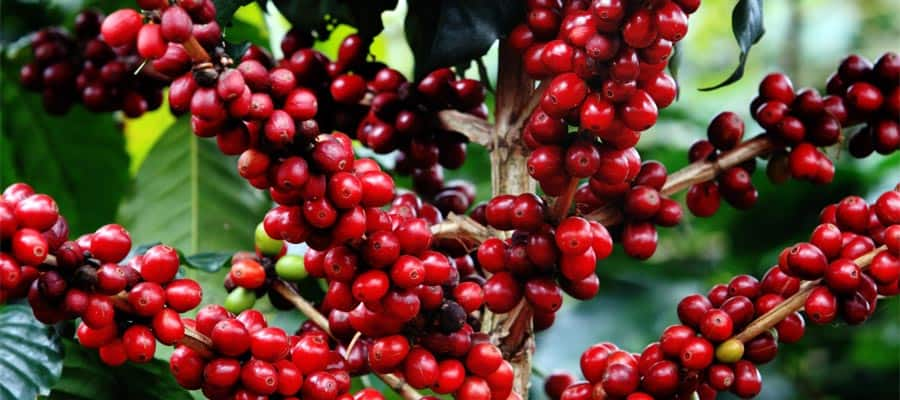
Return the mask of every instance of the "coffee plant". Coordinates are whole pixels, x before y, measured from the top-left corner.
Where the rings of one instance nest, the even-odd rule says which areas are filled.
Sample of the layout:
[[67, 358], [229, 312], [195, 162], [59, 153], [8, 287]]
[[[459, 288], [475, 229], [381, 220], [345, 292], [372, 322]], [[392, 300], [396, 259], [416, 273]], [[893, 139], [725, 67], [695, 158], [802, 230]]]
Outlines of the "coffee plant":
[[[94, 3], [62, 22], [56, 4], [4, 3], [24, 17], [4, 31], [4, 107], [16, 115], [4, 122], [0, 206], [0, 399], [147, 398], [358, 400], [400, 399], [519, 400], [691, 399], [789, 397], [783, 376], [769, 395], [763, 391], [766, 365], [810, 336], [810, 352], [872, 337], [874, 328], [896, 334], [895, 297], [900, 291], [900, 55], [886, 47], [870, 58], [852, 53], [829, 61], [830, 77], [807, 88], [793, 83], [791, 73], [765, 70], [733, 109], [708, 100], [757, 78], [742, 78], [764, 31], [762, 0], [738, 0], [732, 11], [732, 29], [740, 51], [738, 67], [722, 82], [696, 93], [677, 79], [696, 20], [724, 9], [700, 0], [336, 1], [137, 0], [137, 4]], [[557, 344], [581, 372], [546, 371], [535, 355], [546, 338], [562, 338], [640, 318], [626, 292], [601, 323], [583, 315], [575, 330], [570, 310], [583, 310], [647, 283], [648, 266], [679, 267], [670, 260], [692, 235], [700, 235], [698, 253], [720, 253], [724, 234], [748, 271], [708, 268], [691, 276], [716, 285], [652, 293], [667, 311], [643, 328], [656, 333], [623, 342], [593, 334], [586, 349]], [[852, 375], [879, 389], [852, 382], [799, 397], [896, 397], [896, 373], [858, 373], [855, 367], [821, 360], [813, 368]], [[713, 118], [691, 133], [672, 124], [701, 95]], [[385, 45], [396, 41], [396, 9], [405, 13], [404, 30], [413, 56], [386, 57]], [[714, 238], [701, 228], [720, 218], [735, 220]], [[685, 142], [674, 155], [652, 150], [663, 140]], [[790, 210], [784, 196], [803, 197]], [[896, 372], [896, 356], [884, 368]], [[857, 181], [879, 182], [868, 190]]]

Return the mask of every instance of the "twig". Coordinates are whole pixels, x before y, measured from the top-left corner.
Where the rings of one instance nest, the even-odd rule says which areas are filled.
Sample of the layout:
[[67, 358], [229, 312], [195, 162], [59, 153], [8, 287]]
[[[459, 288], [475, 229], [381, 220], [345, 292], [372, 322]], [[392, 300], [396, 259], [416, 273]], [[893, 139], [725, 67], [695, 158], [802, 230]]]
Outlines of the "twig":
[[499, 236], [500, 232], [480, 224], [468, 216], [462, 215], [458, 215], [450, 213], [444, 221], [431, 227], [432, 235], [437, 239], [457, 239], [474, 242], [476, 245], [491, 237], [495, 237]]
[[[767, 154], [776, 148], [775, 143], [763, 134], [747, 141], [727, 152], [720, 154], [715, 161], [699, 161], [692, 163], [670, 175], [661, 191], [663, 195], [671, 195], [687, 188], [694, 184], [710, 181], [726, 170], [761, 155]], [[587, 219], [594, 220], [606, 226], [615, 225], [622, 222], [624, 217], [619, 207], [609, 205], [596, 210], [586, 215]]]
[[492, 125], [483, 119], [474, 115], [455, 110], [450, 109], [438, 111], [436, 120], [443, 129], [460, 133], [467, 137], [472, 142], [487, 147], [491, 146]]
[[579, 180], [576, 178], [570, 178], [569, 182], [564, 192], [557, 198], [553, 204], [552, 213], [552, 217], [554, 221], [559, 221], [566, 217], [570, 208], [579, 184]]
[[[814, 289], [822, 284], [821, 279], [806, 282], [798, 292], [788, 298], [771, 310], [750, 323], [744, 330], [732, 338], [745, 343], [755, 338], [760, 334], [770, 329], [793, 313], [802, 309], [808, 296]], [[881, 246], [853, 260], [861, 270], [865, 270], [870, 264], [875, 255], [886, 249], [886, 246]]]
[[182, 44], [182, 45], [186, 52], [190, 55], [192, 60], [195, 65], [201, 63], [210, 62], [211, 58], [204, 48], [200, 44], [194, 36], [192, 35], [189, 39]]

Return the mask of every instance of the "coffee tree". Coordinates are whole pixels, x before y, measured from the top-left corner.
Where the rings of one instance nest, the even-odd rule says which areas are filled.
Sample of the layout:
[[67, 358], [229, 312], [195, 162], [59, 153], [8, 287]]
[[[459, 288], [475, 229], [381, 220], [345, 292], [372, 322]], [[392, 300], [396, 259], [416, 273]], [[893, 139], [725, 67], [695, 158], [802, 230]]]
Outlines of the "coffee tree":
[[[697, 0], [548, 0], [479, 2], [409, 2], [403, 26], [414, 57], [415, 72], [408, 76], [379, 59], [387, 33], [379, 14], [398, 8], [398, 1], [277, 1], [250, 5], [235, 0], [139, 0], [136, 5], [84, 9], [67, 28], [42, 27], [8, 47], [4, 77], [17, 76], [25, 101], [41, 100], [29, 134], [18, 116], [4, 128], [4, 189], [0, 203], [0, 269], [2, 398], [173, 398], [326, 400], [454, 397], [462, 400], [521, 399], [537, 396], [566, 400], [715, 399], [721, 392], [752, 399], [763, 390], [759, 367], [775, 359], [782, 345], [798, 342], [822, 324], [848, 337], [865, 331], [849, 327], [880, 316], [900, 289], [900, 190], [895, 153], [900, 147], [900, 57], [890, 50], [870, 59], [852, 54], [835, 61], [823, 91], [795, 86], [786, 73], [770, 72], [746, 98], [752, 122], [724, 108], [706, 125], [706, 137], [691, 144], [684, 168], [648, 158], [642, 138], [673, 133], [652, 131], [678, 97], [679, 42], [691, 32], [691, 16], [708, 6]], [[604, 302], [601, 286], [615, 290], [621, 281], [606, 282], [608, 264], [626, 263], [634, 270], [681, 238], [659, 235], [658, 228], [682, 229], [688, 217], [711, 218], [721, 209], [777, 209], [782, 191], [821, 193], [842, 174], [847, 155], [884, 161], [867, 176], [889, 182], [876, 195], [838, 188], [839, 197], [805, 205], [819, 217], [795, 219], [805, 232], [801, 241], [769, 254], [764, 274], [719, 274], [709, 291], [666, 299], [672, 323], [642, 347], [601, 341], [582, 350], [579, 373], [545, 372], [534, 359], [537, 331], [565, 337], [553, 324], [564, 303]], [[741, 53], [738, 66], [715, 90], [741, 80], [750, 50], [764, 35], [761, 0], [739, 0], [732, 11], [732, 28]], [[121, 136], [98, 136], [94, 131], [115, 130], [113, 119], [124, 117], [128, 139], [171, 125], [139, 162], [132, 182]], [[291, 23], [288, 31], [265, 38], [235, 14], [244, 6], [269, 10], [268, 24], [275, 27], [279, 11]], [[478, 159], [489, 159], [489, 170], [469, 172], [471, 180], [448, 178]], [[759, 185], [788, 187], [761, 197]], [[116, 208], [126, 190], [129, 194], [113, 224]], [[22, 3], [22, 15], [42, 12]], [[616, 319], [633, 318], [623, 309]]]

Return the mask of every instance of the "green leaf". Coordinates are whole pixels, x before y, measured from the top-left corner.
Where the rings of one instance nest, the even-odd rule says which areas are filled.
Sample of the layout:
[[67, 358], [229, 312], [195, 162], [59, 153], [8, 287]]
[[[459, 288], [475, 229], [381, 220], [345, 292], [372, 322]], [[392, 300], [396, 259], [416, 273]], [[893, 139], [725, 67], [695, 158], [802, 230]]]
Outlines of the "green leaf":
[[763, 20], [763, 0], [739, 0], [734, 9], [732, 15], [732, 29], [735, 38], [741, 51], [738, 65], [731, 75], [722, 82], [713, 86], [699, 89], [702, 91], [708, 91], [717, 89], [731, 84], [739, 80], [743, 75], [747, 58], [751, 47], [759, 41], [765, 32]]
[[92, 231], [114, 219], [116, 211], [129, 183], [129, 161], [122, 132], [111, 113], [94, 114], [77, 105], [64, 116], [52, 116], [45, 112], [39, 95], [24, 91], [18, 84], [13, 64], [3, 67], [2, 88], [2, 127], [0, 135], [1, 163], [0, 184], [4, 187], [18, 180], [29, 183], [39, 192], [53, 196], [67, 220], [73, 237]]
[[494, 42], [509, 32], [519, 22], [525, 13], [524, 2], [517, 0], [480, 1], [468, 0], [442, 0], [437, 2], [418, 0], [410, 2], [405, 24], [406, 36], [415, 57], [415, 76], [421, 77], [436, 68], [460, 64], [484, 55]]
[[254, 0], [212, 0], [216, 7], [216, 19], [218, 24], [223, 28], [231, 26], [235, 12], [242, 6], [252, 3]]
[[267, 210], [269, 203], [261, 192], [251, 187], [237, 173], [234, 158], [222, 156], [213, 141], [196, 137], [191, 132], [188, 120], [183, 117], [169, 128], [151, 150], [138, 172], [134, 191], [121, 208], [121, 220], [131, 233], [134, 242], [141, 243], [161, 241], [188, 254], [195, 254], [201, 251], [232, 251], [252, 246], [254, 229]]
[[227, 265], [231, 260], [234, 252], [206, 252], [184, 257], [184, 265], [191, 268], [202, 270], [208, 272], [214, 272], [218, 271]]
[[327, 24], [337, 24], [342, 23], [357, 27], [359, 35], [368, 40], [372, 38], [382, 31], [383, 27], [381, 16], [382, 12], [396, 8], [398, 0], [353, 0], [339, 1], [317, 0], [274, 0], [277, 8], [293, 25], [311, 29], [318, 28]]
[[46, 395], [58, 380], [63, 369], [62, 356], [62, 346], [59, 338], [54, 331], [34, 318], [30, 308], [23, 304], [4, 306], [0, 311], [0, 399], [34, 399], [38, 394]]
[[66, 399], [103, 400], [133, 399], [152, 400], [191, 400], [191, 394], [177, 384], [169, 370], [168, 363], [157, 359], [145, 364], [128, 363], [119, 367], [108, 367], [101, 362], [95, 350], [83, 348], [72, 340], [66, 339], [64, 366], [61, 379], [50, 394], [49, 399], [54, 400]]

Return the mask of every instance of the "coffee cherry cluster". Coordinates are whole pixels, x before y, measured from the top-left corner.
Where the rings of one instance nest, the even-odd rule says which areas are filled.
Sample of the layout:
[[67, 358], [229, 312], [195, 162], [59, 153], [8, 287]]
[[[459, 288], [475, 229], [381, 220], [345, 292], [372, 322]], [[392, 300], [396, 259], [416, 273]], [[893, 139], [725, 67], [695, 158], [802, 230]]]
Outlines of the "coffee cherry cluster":
[[851, 137], [849, 145], [850, 152], [854, 157], [863, 158], [875, 151], [886, 156], [900, 149], [900, 128], [897, 121], [900, 117], [900, 56], [894, 52], [886, 52], [873, 65], [866, 59], [857, 55], [851, 55], [843, 60], [837, 72], [829, 79], [826, 89], [828, 94], [841, 97], [846, 105], [848, 125], [856, 122], [863, 123], [864, 127], [858, 133]]
[[[458, 133], [436, 128], [435, 113], [440, 110], [452, 108], [485, 114], [483, 87], [476, 81], [455, 78], [449, 69], [438, 70], [414, 86], [398, 72], [378, 63], [365, 60], [367, 46], [358, 35], [348, 35], [341, 43], [337, 59], [331, 62], [324, 54], [312, 49], [313, 35], [309, 32], [294, 28], [281, 43], [287, 57], [276, 62], [265, 52], [251, 47], [234, 70], [226, 64], [183, 75], [174, 81], [169, 94], [170, 106], [176, 114], [190, 112], [194, 134], [204, 137], [216, 137], [220, 150], [227, 155], [240, 155], [239, 170], [256, 188], [269, 189], [275, 201], [296, 195], [297, 190], [278, 180], [279, 168], [285, 173], [304, 157], [311, 156], [307, 149], [318, 140], [320, 132], [342, 131], [354, 134], [361, 143], [380, 153], [401, 150], [397, 170], [412, 173], [415, 188], [432, 200], [444, 189], [442, 166], [457, 169], [465, 159], [467, 138]], [[341, 135], [351, 151], [349, 136]], [[458, 189], [444, 195], [459, 194]]]
[[[765, 129], [764, 136], [773, 141], [778, 148], [769, 157], [766, 172], [772, 182], [781, 183], [790, 178], [821, 184], [831, 183], [835, 173], [834, 164], [820, 149], [838, 144], [842, 139], [842, 128], [861, 125], [860, 130], [850, 139], [849, 152], [859, 158], [866, 157], [876, 150], [881, 154], [890, 154], [900, 148], [900, 133], [896, 119], [900, 112], [900, 85], [897, 76], [900, 72], [900, 59], [894, 52], [887, 52], [880, 57], [874, 66], [862, 57], [852, 55], [843, 60], [838, 70], [828, 81], [827, 95], [823, 97], [814, 89], [809, 88], [795, 91], [789, 77], [779, 73], [768, 74], [760, 83], [759, 94], [750, 104], [752, 117]], [[748, 209], [756, 203], [759, 195], [750, 179], [757, 166], [754, 159], [720, 173], [716, 180], [693, 185], [687, 193], [687, 206], [693, 214], [702, 217], [711, 216], [719, 209], [722, 197], [737, 209]], [[722, 112], [712, 120], [708, 128], [708, 139], [696, 142], [689, 150], [689, 161], [713, 161], [722, 153], [735, 149], [743, 141], [745, 125], [738, 115], [732, 112]]]
[[562, 305], [564, 291], [573, 297], [582, 300], [593, 298], [599, 290], [599, 279], [595, 272], [597, 262], [609, 256], [612, 251], [612, 238], [604, 226], [596, 222], [573, 216], [564, 219], [556, 226], [549, 223], [547, 208], [542, 199], [532, 194], [523, 194], [518, 196], [502, 195], [494, 198], [484, 207], [483, 216], [475, 216], [488, 225], [501, 230], [514, 230], [510, 239], [490, 238], [481, 243], [476, 253], [478, 264], [483, 271], [491, 273], [484, 286], [484, 300], [488, 309], [496, 313], [510, 312], [524, 297], [535, 313], [536, 329], [545, 329], [553, 323], [555, 313]]
[[[231, 269], [225, 279], [224, 285], [229, 294], [223, 304], [228, 311], [238, 313], [253, 307], [257, 299], [267, 295], [273, 307], [283, 310], [294, 309], [293, 305], [289, 302], [278, 292], [270, 289], [275, 279], [280, 279], [287, 285], [291, 285], [295, 290], [299, 289], [292, 283], [302, 281], [307, 275], [303, 262], [303, 257], [292, 254], [288, 255], [283, 251], [278, 254], [272, 255], [264, 255], [245, 252], [238, 252], [232, 258]], [[263, 229], [262, 224], [257, 229]], [[268, 240], [268, 236], [262, 231]]]
[[35, 193], [28, 184], [18, 183], [7, 187], [0, 201], [0, 236], [3, 240], [3, 249], [0, 253], [1, 287], [2, 297], [13, 298], [27, 297], [36, 318], [46, 324], [82, 318], [76, 333], [81, 346], [99, 349], [100, 359], [110, 365], [120, 365], [128, 361], [140, 363], [152, 360], [157, 341], [170, 346], [184, 337], [184, 326], [179, 314], [195, 308], [201, 301], [202, 289], [195, 281], [176, 278], [180, 262], [178, 252], [169, 246], [157, 245], [123, 263], [131, 248], [130, 235], [119, 225], [107, 225], [74, 241], [69, 241], [66, 221], [59, 213], [56, 203], [50, 196]]
[[339, 351], [321, 330], [300, 332], [296, 335], [290, 335], [280, 328], [269, 326], [264, 316], [257, 310], [246, 310], [235, 316], [220, 305], [209, 305], [199, 311], [195, 320], [185, 319], [186, 325], [210, 339], [212, 356], [204, 355], [194, 347], [183, 345], [177, 346], [170, 360], [170, 369], [177, 382], [186, 389], [195, 390], [200, 389], [208, 399], [254, 399], [272, 396], [288, 399], [304, 398], [324, 400], [334, 400], [348, 393], [350, 388], [350, 372], [349, 357]]
[[[535, 151], [544, 146], [562, 147], [544, 151], [555, 153], [568, 160], [570, 143], [580, 148], [569, 163], [558, 163], [558, 171], [536, 171], [543, 190], [550, 195], [559, 195], [567, 186], [568, 179], [591, 177], [599, 168], [597, 162], [588, 160], [584, 152], [600, 152], [601, 164], [616, 157], [605, 153], [630, 150], [638, 141], [641, 133], [655, 124], [659, 108], [667, 107], [675, 100], [676, 82], [664, 72], [674, 43], [682, 39], [687, 31], [687, 15], [695, 10], [700, 2], [660, 1], [639, 4], [615, 0], [577, 1], [551, 1], [530, 1], [527, 22], [511, 32], [510, 43], [523, 53], [525, 68], [531, 76], [548, 82], [539, 107], [533, 114], [523, 133], [523, 140]], [[577, 126], [585, 135], [572, 141], [567, 134], [567, 125]], [[603, 140], [602, 150], [590, 150], [591, 143], [598, 139]], [[622, 180], [610, 182], [601, 175], [600, 180], [611, 185], [621, 184]]]
[[76, 103], [80, 102], [89, 110], [96, 112], [105, 112], [121, 110], [129, 117], [138, 117], [146, 111], [158, 109], [162, 102], [162, 90], [170, 82], [165, 72], [186, 71], [190, 69], [190, 58], [178, 58], [173, 54], [166, 65], [161, 65], [155, 70], [161, 73], [149, 73], [153, 68], [148, 65], [144, 74], [135, 74], [142, 62], [141, 57], [133, 43], [121, 43], [111, 44], [100, 37], [101, 25], [105, 20], [102, 13], [92, 10], [84, 10], [75, 17], [74, 35], [59, 29], [49, 28], [36, 32], [31, 39], [33, 60], [22, 67], [19, 74], [20, 82], [24, 88], [41, 93], [45, 110], [53, 114], [64, 114]]
[[[667, 327], [658, 341], [649, 345], [639, 354], [628, 353], [609, 343], [595, 344], [581, 355], [581, 370], [587, 382], [577, 382], [568, 374], [553, 374], [546, 382], [545, 389], [551, 398], [568, 400], [620, 398], [635, 399], [674, 399], [691, 398], [695, 392], [701, 399], [715, 399], [718, 392], [729, 391], [742, 398], [754, 397], [761, 391], [762, 381], [757, 366], [775, 359], [779, 343], [794, 343], [801, 339], [805, 331], [805, 318], [799, 311], [785, 313], [771, 332], [767, 330], [743, 342], [734, 336], [802, 290], [807, 295], [803, 309], [807, 319], [820, 324], [831, 323], [839, 316], [849, 324], [860, 324], [871, 316], [880, 296], [894, 296], [899, 292], [897, 285], [900, 274], [900, 192], [896, 189], [884, 193], [871, 207], [860, 198], [852, 196], [825, 208], [809, 242], [788, 247], [780, 254], [778, 266], [771, 267], [760, 281], [749, 275], [737, 275], [727, 284], [715, 285], [707, 295], [693, 294], [682, 299], [677, 306], [677, 314], [681, 324]], [[877, 251], [871, 259], [861, 266], [856, 260], [883, 245], [885, 249]]]
[[[752, 182], [752, 175], [756, 168], [755, 158], [725, 170], [713, 180], [692, 185], [686, 195], [686, 204], [691, 213], [700, 217], [708, 217], [714, 215], [720, 207], [722, 198], [736, 209], [749, 209], [758, 201], [758, 192]], [[719, 154], [733, 149], [743, 141], [745, 126], [742, 118], [735, 113], [728, 111], [718, 114], [710, 123], [707, 130], [708, 139], [695, 142], [688, 151], [688, 159], [690, 163], [702, 161], [715, 160]], [[834, 169], [830, 160], [813, 148], [811, 149], [822, 156], [822, 166], [830, 166], [830, 169], [824, 167], [823, 171], [833, 173]], [[772, 157], [771, 166], [783, 167], [779, 160], [786, 161], [786, 155]]]
[[442, 394], [456, 393], [459, 397], [471, 392], [481, 395], [493, 392], [500, 398], [507, 398], [512, 386], [512, 369], [508, 364], [501, 369], [502, 356], [498, 348], [477, 332], [478, 320], [474, 317], [486, 300], [479, 277], [471, 276], [462, 279], [454, 261], [441, 253], [430, 249], [433, 240], [430, 228], [431, 222], [439, 222], [441, 217], [437, 209], [408, 192], [395, 198], [389, 210], [367, 209], [362, 226], [366, 232], [364, 238], [334, 244], [324, 249], [311, 248], [304, 255], [305, 270], [310, 277], [326, 279], [328, 290], [319, 308], [328, 318], [330, 331], [340, 340], [349, 342], [357, 331], [364, 336], [358, 345], [368, 353], [369, 366], [377, 373], [402, 373], [410, 385], [417, 389], [428, 388]]
[[[426, 199], [433, 200], [444, 189], [443, 168], [457, 169], [465, 162], [468, 139], [460, 133], [443, 130], [435, 125], [434, 115], [440, 110], [455, 109], [487, 119], [487, 109], [484, 103], [485, 90], [480, 81], [469, 79], [457, 78], [454, 72], [447, 67], [435, 70], [416, 83], [409, 82], [397, 71], [386, 67], [376, 73], [367, 85], [374, 94], [368, 114], [361, 121], [356, 131], [356, 137], [366, 146], [379, 153], [387, 153], [398, 149], [396, 172], [411, 175], [414, 189]], [[335, 87], [341, 82], [336, 79], [332, 84], [332, 95], [337, 98], [338, 92]], [[454, 204], [456, 209], [462, 208], [460, 204]], [[462, 212], [468, 208], [469, 200]]]

